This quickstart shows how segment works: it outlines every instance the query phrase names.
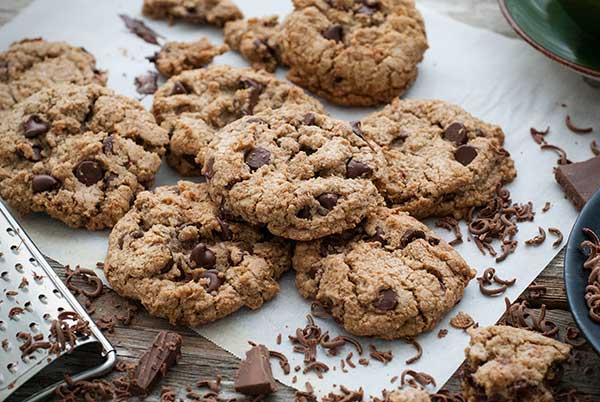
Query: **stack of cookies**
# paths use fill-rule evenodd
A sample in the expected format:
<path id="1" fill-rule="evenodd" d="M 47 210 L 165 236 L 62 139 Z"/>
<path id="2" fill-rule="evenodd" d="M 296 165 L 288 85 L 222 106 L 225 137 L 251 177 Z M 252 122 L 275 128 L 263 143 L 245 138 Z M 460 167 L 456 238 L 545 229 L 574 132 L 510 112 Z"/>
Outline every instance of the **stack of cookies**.
<path id="1" fill-rule="evenodd" d="M 293 266 L 299 292 L 325 309 L 350 333 L 387 339 L 407 339 L 429 330 L 461 299 L 465 288 L 475 274 L 456 251 L 418 220 L 434 216 L 464 217 L 471 208 L 489 203 L 499 187 L 516 177 L 514 164 L 503 147 L 504 135 L 499 127 L 483 122 L 458 107 L 436 100 L 398 100 L 414 80 L 427 43 L 422 19 L 411 0 L 294 0 L 295 9 L 281 25 L 276 18 L 241 20 L 239 11 L 229 0 L 212 1 L 145 0 L 144 13 L 152 17 L 224 24 L 227 44 L 245 55 L 258 70 L 218 65 L 186 71 L 192 64 L 170 62 L 166 52 L 161 60 L 171 78 L 156 92 L 151 114 L 137 102 L 104 89 L 105 74 L 95 68 L 95 59 L 82 49 L 39 40 L 20 42 L 0 56 L 0 133 L 5 140 L 0 147 L 0 195 L 22 213 L 43 211 L 71 226 L 93 230 L 112 228 L 104 271 L 113 288 L 122 295 L 140 300 L 151 314 L 194 327 L 229 315 L 243 307 L 258 308 L 278 294 L 278 277 Z M 359 121 L 345 122 L 328 116 L 320 102 L 294 85 L 270 74 L 280 62 L 291 67 L 287 78 L 330 101 L 342 105 L 390 104 Z M 163 158 L 183 176 L 203 176 L 199 183 L 188 181 L 149 190 Z M 68 78 L 52 71 L 69 71 Z"/>

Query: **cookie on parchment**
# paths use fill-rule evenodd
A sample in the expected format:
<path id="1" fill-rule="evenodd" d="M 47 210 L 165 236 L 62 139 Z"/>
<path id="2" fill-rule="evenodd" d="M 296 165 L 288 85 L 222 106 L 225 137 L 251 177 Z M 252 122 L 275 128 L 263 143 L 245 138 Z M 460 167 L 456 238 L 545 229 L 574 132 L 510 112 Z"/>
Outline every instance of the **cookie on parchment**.
<path id="1" fill-rule="evenodd" d="M 203 38 L 193 42 L 167 42 L 161 49 L 148 59 L 155 64 L 156 68 L 163 76 L 168 77 L 182 73 L 184 71 L 201 68 L 211 63 L 215 57 L 225 53 L 230 50 L 227 45 L 213 46 L 207 38 Z"/>
<path id="2" fill-rule="evenodd" d="M 26 39 L 13 43 L 8 50 L 0 53 L 0 110 L 7 109 L 41 89 L 57 83 L 74 84 L 94 84 L 105 85 L 107 80 L 106 72 L 96 69 L 96 59 L 83 48 L 72 46 L 64 42 L 49 42 L 39 38 L 34 39 Z"/>
<path id="3" fill-rule="evenodd" d="M 168 140 L 168 134 L 157 125 L 152 115 L 138 102 L 96 85 L 84 86 L 61 84 L 40 91 L 4 112 L 0 121 L 0 196 L 21 213 L 45 212 L 70 226 L 98 230 L 113 226 L 127 211 L 136 194 L 150 186 L 160 166 L 160 155 L 164 153 Z"/>
<path id="4" fill-rule="evenodd" d="M 439 321 L 461 300 L 465 287 L 476 274 L 452 247 L 438 237 L 423 224 L 402 211 L 381 207 L 368 215 L 360 225 L 353 229 L 310 242 L 297 243 L 294 251 L 293 266 L 296 271 L 296 285 L 303 297 L 316 301 L 341 325 L 350 333 L 360 336 L 373 336 L 385 339 L 407 339 L 433 329 Z"/>
<path id="5" fill-rule="evenodd" d="M 198 24 L 209 24 L 221 27 L 227 22 L 243 18 L 242 13 L 232 0 L 144 0 L 142 11 L 143 15 L 156 19 L 166 19 L 172 22 L 176 19 Z"/>
<path id="6" fill-rule="evenodd" d="M 187 71 L 168 80 L 155 95 L 152 110 L 158 122 L 170 132 L 170 144 L 167 160 L 169 164 L 185 175 L 198 175 L 204 163 L 204 153 L 208 145 L 213 139 L 219 129 L 240 118 L 270 109 L 275 109 L 285 106 L 292 106 L 305 108 L 319 112 L 323 111 L 321 104 L 315 99 L 305 94 L 303 90 L 288 82 L 279 80 L 273 75 L 263 71 L 255 71 L 245 68 L 237 68 L 224 65 L 213 65 L 203 69 Z"/>
<path id="7" fill-rule="evenodd" d="M 560 381 L 560 365 L 568 360 L 570 356 L 571 346 L 532 331 L 506 326 L 492 326 L 484 328 L 468 329 L 472 340 L 465 351 L 466 359 L 464 367 L 463 394 L 467 402 L 493 401 L 504 402 L 554 402 L 551 387 Z"/>
<path id="8" fill-rule="evenodd" d="M 283 21 L 279 44 L 283 63 L 291 67 L 287 77 L 293 82 L 336 104 L 348 106 L 369 106 L 389 102 L 394 98 L 401 95 L 410 87 L 417 77 L 417 66 L 428 46 L 423 19 L 415 7 L 414 0 L 293 0 L 295 10 Z"/>
<path id="9" fill-rule="evenodd" d="M 156 188 L 153 192 L 143 192 L 139 194 L 132 209 L 118 222 L 110 235 L 108 253 L 104 268 L 106 276 L 114 290 L 124 296 L 139 300 L 151 314 L 168 319 L 172 323 L 196 326 L 225 317 L 243 307 L 257 309 L 279 292 L 277 280 L 290 266 L 290 249 L 287 243 L 245 223 L 229 221 L 218 206 L 209 199 L 205 182 L 198 184 L 181 181 L 177 185 Z"/>
<path id="10" fill-rule="evenodd" d="M 410 386 L 405 386 L 404 388 L 398 389 L 390 392 L 386 392 L 385 395 L 384 402 L 431 402 L 431 399 L 429 395 L 424 389 L 420 388 L 414 388 Z"/>
<path id="11" fill-rule="evenodd" d="M 270 72 L 274 72 L 280 60 L 278 41 L 278 36 L 281 28 L 278 20 L 278 16 L 271 16 L 263 18 L 253 18 L 246 20 L 238 20 L 227 23 L 224 30 L 226 43 L 233 49 L 239 51 L 251 64 L 254 69 L 263 69 Z"/>
<path id="12" fill-rule="evenodd" d="M 295 240 L 311 240 L 354 227 L 382 201 L 372 180 L 376 179 L 384 162 L 379 151 L 353 132 L 349 124 L 318 113 L 311 112 L 294 107 L 267 111 L 241 119 L 225 127 L 220 133 L 220 141 L 213 141 L 205 157 L 206 162 L 203 171 L 208 180 L 211 196 L 230 213 L 254 224 L 265 225 L 273 234 Z"/>
<path id="13" fill-rule="evenodd" d="M 417 218 L 452 215 L 458 218 L 463 217 L 471 207 L 484 205 L 492 199 L 498 187 L 513 180 L 516 175 L 514 162 L 503 148 L 504 134 L 500 127 L 486 123 L 472 116 L 457 106 L 440 101 L 418 100 L 395 100 L 392 104 L 354 124 L 369 141 L 373 141 L 382 148 L 387 161 L 386 176 L 380 183 L 379 189 L 389 203 L 401 208 Z"/>

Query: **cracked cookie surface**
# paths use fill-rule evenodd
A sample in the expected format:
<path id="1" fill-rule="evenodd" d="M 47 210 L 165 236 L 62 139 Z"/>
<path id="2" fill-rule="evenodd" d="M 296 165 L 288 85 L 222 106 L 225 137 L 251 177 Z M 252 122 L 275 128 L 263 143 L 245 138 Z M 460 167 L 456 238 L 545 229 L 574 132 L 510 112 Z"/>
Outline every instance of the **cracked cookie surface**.
<path id="1" fill-rule="evenodd" d="M 290 267 L 290 246 L 285 242 L 242 222 L 229 221 L 222 213 L 218 205 L 210 200 L 205 183 L 195 183 L 180 181 L 177 185 L 160 187 L 151 192 L 143 192 L 139 194 L 132 209 L 116 225 L 109 238 L 109 248 L 104 268 L 107 278 L 115 290 L 121 295 L 139 300 L 152 315 L 166 318 L 173 324 L 196 326 L 222 318 L 244 307 L 256 309 L 275 296 L 279 290 L 277 279 Z"/>
<path id="2" fill-rule="evenodd" d="M 246 68 L 237 68 L 224 65 L 214 65 L 204 69 L 187 71 L 169 80 L 156 92 L 152 111 L 160 124 L 170 132 L 170 144 L 167 159 L 168 163 L 184 175 L 198 175 L 204 163 L 204 153 L 219 129 L 240 118 L 267 110 L 290 106 L 322 112 L 323 108 L 317 100 L 305 94 L 303 90 L 285 81 L 279 80 L 273 75 L 262 71 L 257 72 Z"/>
<path id="3" fill-rule="evenodd" d="M 26 39 L 12 44 L 8 50 L 0 53 L 0 110 L 5 110 L 36 92 L 53 84 L 63 83 L 68 84 L 94 84 L 105 85 L 107 80 L 106 72 L 96 69 L 96 59 L 83 48 L 72 46 L 64 42 L 49 42 L 38 38 L 36 39 Z"/>
<path id="4" fill-rule="evenodd" d="M 571 347 L 553 339 L 531 331 L 507 326 L 492 326 L 468 330 L 472 340 L 465 351 L 466 359 L 464 371 L 463 394 L 468 402 L 490 401 L 507 402 L 554 402 L 550 386 L 560 380 L 559 365 L 569 359 Z"/>
<path id="5" fill-rule="evenodd" d="M 428 46 L 422 17 L 415 7 L 413 0 L 293 0 L 295 10 L 283 22 L 279 43 L 283 63 L 291 67 L 287 78 L 335 104 L 350 106 L 370 106 L 388 102 L 404 93 L 417 77 L 417 66 Z"/>
<path id="6" fill-rule="evenodd" d="M 381 147 L 387 161 L 386 176 L 380 183 L 380 191 L 389 203 L 401 208 L 417 218 L 452 215 L 458 218 L 463 217 L 471 207 L 483 205 L 492 199 L 499 186 L 513 180 L 516 175 L 514 163 L 509 154 L 503 149 L 504 135 L 500 127 L 486 123 L 472 116 L 457 106 L 440 101 L 426 100 L 397 100 L 380 111 L 372 114 L 355 124 L 367 139 L 374 142 Z"/>
<path id="7" fill-rule="evenodd" d="M 354 229 L 311 242 L 298 243 L 295 248 L 292 267 L 296 270 L 296 285 L 303 297 L 316 301 L 341 325 L 350 333 L 360 336 L 374 336 L 386 339 L 407 339 L 433 329 L 441 318 L 461 300 L 465 287 L 476 274 L 455 250 L 421 223 L 402 211 L 381 207 L 368 215 L 362 223 Z"/>
<path id="8" fill-rule="evenodd" d="M 166 19 L 172 22 L 174 20 L 181 20 L 198 24 L 209 24 L 221 27 L 227 22 L 243 18 L 243 15 L 235 3 L 230 0 L 144 0 L 142 11 L 143 15 L 156 19 Z"/>
<path id="9" fill-rule="evenodd" d="M 280 56 L 278 41 L 278 36 L 281 28 L 278 20 L 278 16 L 272 16 L 263 18 L 253 18 L 246 20 L 239 20 L 227 23 L 224 31 L 226 43 L 233 49 L 239 51 L 251 64 L 254 69 L 263 69 L 269 72 L 274 72 L 279 64 Z"/>
<path id="10" fill-rule="evenodd" d="M 84 86 L 61 84 L 38 92 L 2 114 L 0 121 L 0 136 L 3 140 L 0 146 L 0 195 L 21 213 L 44 212 L 70 226 L 98 230 L 113 226 L 127 211 L 136 194 L 151 185 L 160 166 L 160 157 L 168 140 L 167 133 L 157 125 L 152 115 L 138 102 L 96 85 Z"/>
<path id="11" fill-rule="evenodd" d="M 410 386 L 403 387 L 404 388 L 389 392 L 385 394 L 384 402 L 431 402 L 431 399 L 429 395 L 424 389 L 418 388 L 414 388 Z"/>
<path id="12" fill-rule="evenodd" d="M 382 202 L 381 198 L 371 180 L 378 175 L 383 162 L 380 154 L 353 132 L 349 124 L 318 113 L 304 111 L 295 107 L 267 111 L 241 119 L 225 127 L 220 133 L 220 141 L 214 140 L 206 155 L 206 162 L 203 172 L 208 179 L 211 195 L 216 202 L 223 205 L 230 213 L 254 224 L 264 224 L 273 234 L 295 240 L 312 240 L 356 226 L 368 212 Z"/>
<path id="13" fill-rule="evenodd" d="M 226 53 L 229 49 L 228 45 L 213 46 L 206 37 L 194 42 L 168 42 L 162 47 L 160 51 L 147 59 L 154 63 L 157 69 L 163 76 L 168 77 L 182 73 L 184 71 L 196 69 L 203 67 L 211 63 L 215 57 Z"/>

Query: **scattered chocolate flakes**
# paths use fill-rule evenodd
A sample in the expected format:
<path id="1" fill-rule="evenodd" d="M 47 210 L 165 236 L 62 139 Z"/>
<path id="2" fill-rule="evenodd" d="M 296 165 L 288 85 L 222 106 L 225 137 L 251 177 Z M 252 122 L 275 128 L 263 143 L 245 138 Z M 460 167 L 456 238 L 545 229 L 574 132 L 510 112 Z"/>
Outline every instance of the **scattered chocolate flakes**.
<path id="1" fill-rule="evenodd" d="M 69 266 L 65 267 L 67 278 L 66 276 L 65 284 L 70 291 L 75 295 L 83 294 L 85 296 L 91 299 L 95 299 L 102 295 L 104 288 L 104 286 L 101 280 L 93 270 L 77 266 L 75 270 L 71 270 Z M 85 289 L 80 282 L 84 282 L 93 287 L 90 289 Z M 74 283 L 75 280 L 80 280 L 79 284 Z"/>
<path id="2" fill-rule="evenodd" d="M 444 328 L 443 328 L 438 331 L 437 337 L 440 339 L 444 338 L 448 333 L 448 330 Z"/>
<path id="3" fill-rule="evenodd" d="M 58 315 L 57 319 L 51 323 L 49 340 L 51 344 L 49 352 L 58 355 L 67 349 L 67 346 L 74 347 L 78 338 L 88 336 L 92 334 L 88 321 L 82 319 L 78 313 L 70 311 L 63 311 Z"/>
<path id="4" fill-rule="evenodd" d="M 419 360 L 422 356 L 423 352 L 421 345 L 415 340 L 412 340 L 408 342 L 415 347 L 416 351 L 416 355 L 406 360 L 404 363 L 408 365 L 414 363 Z"/>
<path id="5" fill-rule="evenodd" d="M 369 344 L 369 349 L 370 351 L 369 356 L 374 359 L 386 364 L 393 360 L 393 355 L 391 351 L 387 351 L 383 352 L 382 351 L 378 351 L 375 345 L 373 344 Z"/>
<path id="6" fill-rule="evenodd" d="M 152 95 L 157 91 L 158 87 L 157 83 L 158 77 L 158 73 L 151 71 L 147 71 L 147 72 L 138 76 L 134 77 L 134 82 L 136 89 L 137 93 L 144 95 Z"/>
<path id="7" fill-rule="evenodd" d="M 589 309 L 589 315 L 592 320 L 597 323 L 600 323 L 600 240 L 597 234 L 591 228 L 584 228 L 583 232 L 587 239 L 580 245 L 580 249 L 587 257 L 587 258 L 583 265 L 583 269 L 589 271 L 588 284 L 585 289 L 585 296 L 586 303 Z"/>
<path id="8" fill-rule="evenodd" d="M 543 131 L 538 130 L 532 127 L 531 129 L 530 127 L 530 133 L 535 142 L 539 145 L 545 143 L 545 137 L 549 132 L 551 127 L 547 127 L 547 129 Z"/>
<path id="9" fill-rule="evenodd" d="M 401 375 L 401 380 L 400 384 L 402 388 L 405 384 L 414 385 L 418 384 L 423 387 L 430 385 L 436 386 L 435 379 L 430 375 L 426 373 L 422 372 L 417 372 L 413 370 L 408 369 L 403 371 Z M 412 377 L 412 379 L 407 379 L 408 376 Z"/>
<path id="10" fill-rule="evenodd" d="M 595 140 L 590 143 L 590 148 L 593 154 L 596 156 L 600 155 L 600 149 L 598 146 L 596 141 Z"/>
<path id="11" fill-rule="evenodd" d="M 545 213 L 549 211 L 551 209 L 552 205 L 550 202 L 546 202 L 543 208 L 542 207 L 542 212 Z"/>
<path id="12" fill-rule="evenodd" d="M 279 362 L 281 368 L 285 375 L 288 375 L 290 372 L 290 366 L 289 362 L 287 358 L 283 353 L 271 350 L 269 350 L 269 353 L 270 357 L 276 358 Z"/>
<path id="13" fill-rule="evenodd" d="M 516 278 L 507 281 L 500 278 L 496 275 L 494 268 L 488 268 L 483 272 L 482 276 L 477 278 L 477 280 L 479 283 L 479 288 L 481 293 L 486 296 L 495 296 L 503 294 L 508 288 L 516 283 Z M 494 283 L 501 286 L 491 289 L 489 287 Z"/>
<path id="14" fill-rule="evenodd" d="M 544 285 L 539 285 L 534 281 L 527 287 L 528 297 L 531 299 L 538 299 L 547 294 L 547 289 Z"/>
<path id="15" fill-rule="evenodd" d="M 506 310 L 501 322 L 505 325 L 526 329 L 541 333 L 542 335 L 554 338 L 559 334 L 559 328 L 557 324 L 545 318 L 546 312 L 546 305 L 542 304 L 539 311 L 539 315 L 535 310 L 529 308 L 526 301 L 519 302 L 511 305 L 510 301 L 505 297 Z"/>
<path id="16" fill-rule="evenodd" d="M 447 217 L 441 218 L 436 221 L 436 226 L 443 228 L 449 231 L 453 231 L 456 238 L 448 243 L 453 246 L 454 246 L 459 244 L 463 242 L 463 237 L 458 220 L 453 217 L 449 216 Z"/>
<path id="17" fill-rule="evenodd" d="M 24 313 L 25 311 L 23 308 L 19 307 L 14 307 L 10 309 L 8 313 L 8 317 L 9 319 L 13 319 L 17 316 Z"/>
<path id="18" fill-rule="evenodd" d="M 450 325 L 457 329 L 460 329 L 465 330 L 476 325 L 476 324 L 472 317 L 466 313 L 461 311 L 455 316 L 450 320 Z"/>
<path id="19" fill-rule="evenodd" d="M 279 345 L 281 345 L 282 341 L 282 335 L 283 334 L 279 333 L 276 338 L 276 343 Z"/>
<path id="20" fill-rule="evenodd" d="M 69 376 L 65 374 L 65 380 L 66 384 L 59 386 L 54 392 L 60 402 L 75 401 L 79 399 L 79 397 L 88 402 L 107 400 L 112 400 L 114 397 L 114 387 L 110 382 L 100 379 L 96 379 L 91 381 L 83 380 L 75 381 Z"/>
<path id="21" fill-rule="evenodd" d="M 430 394 L 430 399 L 431 397 L 432 402 L 467 402 L 461 393 L 453 392 L 447 389 L 441 389 L 438 393 Z"/>
<path id="22" fill-rule="evenodd" d="M 18 287 L 19 289 L 23 289 L 27 287 L 29 284 L 29 280 L 28 282 L 27 278 L 23 277 Z"/>
<path id="23" fill-rule="evenodd" d="M 345 360 L 348 365 L 352 368 L 356 368 L 356 365 L 352 362 L 353 352 L 349 352 Z"/>
<path id="24" fill-rule="evenodd" d="M 555 248 L 559 247 L 562 243 L 564 238 L 562 232 L 558 229 L 553 227 L 549 227 L 551 228 L 548 228 L 548 232 L 552 234 L 557 237 L 557 240 L 551 245 Z"/>
<path id="25" fill-rule="evenodd" d="M 324 363 L 318 361 L 314 361 L 310 363 L 309 363 L 305 366 L 303 370 L 303 374 L 305 374 L 311 371 L 314 371 L 321 380 L 323 377 L 323 373 L 328 372 L 329 370 L 329 366 Z"/>
<path id="26" fill-rule="evenodd" d="M 196 386 L 200 388 L 207 388 L 211 390 L 212 392 L 219 393 L 221 389 L 221 384 L 222 378 L 220 375 L 216 375 L 215 380 L 199 380 L 196 382 Z"/>
<path id="27" fill-rule="evenodd" d="M 546 232 L 542 227 L 538 227 L 539 235 L 525 241 L 525 244 L 529 246 L 538 246 L 542 244 L 546 239 Z"/>
<path id="28" fill-rule="evenodd" d="M 341 394 L 330 393 L 322 398 L 322 402 L 362 402 L 364 397 L 364 392 L 362 388 L 356 391 L 351 390 L 344 386 L 340 385 Z"/>
<path id="29" fill-rule="evenodd" d="M 545 143 L 541 145 L 541 149 L 544 150 L 552 150 L 558 153 L 559 157 L 559 160 L 557 161 L 558 165 L 567 165 L 572 163 L 568 158 L 565 150 L 555 145 Z"/>
<path id="30" fill-rule="evenodd" d="M 563 339 L 563 342 L 571 345 L 576 348 L 581 347 L 587 343 L 585 339 L 582 336 L 581 332 L 575 327 L 571 327 L 567 327 L 565 335 Z"/>
<path id="31" fill-rule="evenodd" d="M 310 382 L 306 382 L 305 385 L 306 391 L 301 391 L 297 390 L 294 395 L 295 397 L 295 402 L 316 402 L 317 398 L 314 393 L 314 390 Z"/>
<path id="32" fill-rule="evenodd" d="M 571 119 L 570 115 L 567 115 L 565 121 L 567 128 L 574 133 L 579 134 L 585 134 L 590 133 L 594 130 L 593 129 L 592 127 L 582 128 L 579 127 L 574 125 Z"/>
<path id="33" fill-rule="evenodd" d="M 128 30 L 146 42 L 155 45 L 159 45 L 158 38 L 162 36 L 157 33 L 146 25 L 142 20 L 136 19 L 124 14 L 120 14 L 119 16 L 123 21 Z"/>

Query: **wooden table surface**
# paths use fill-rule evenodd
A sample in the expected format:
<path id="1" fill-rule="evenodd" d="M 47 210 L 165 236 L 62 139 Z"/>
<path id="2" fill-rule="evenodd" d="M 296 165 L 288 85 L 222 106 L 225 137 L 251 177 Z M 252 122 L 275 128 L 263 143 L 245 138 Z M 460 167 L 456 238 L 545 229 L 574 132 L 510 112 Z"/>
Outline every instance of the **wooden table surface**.
<path id="1" fill-rule="evenodd" d="M 213 378 L 217 373 L 223 377 L 223 396 L 231 395 L 233 378 L 239 362 L 237 358 L 187 328 L 175 328 L 183 337 L 183 356 L 180 362 L 160 385 L 172 386 L 180 390 L 179 397 L 184 397 L 184 387 L 189 384 L 194 384 L 199 378 Z M 496 0 L 418 0 L 420 3 L 465 23 L 482 28 L 491 30 L 510 37 L 516 36 L 500 14 Z M 538 307 L 545 303 L 549 310 L 548 317 L 561 326 L 561 335 L 568 326 L 576 326 L 569 311 L 562 277 L 564 249 L 546 268 L 535 281 L 548 289 L 542 298 L 532 300 L 526 292 L 521 296 L 533 307 Z M 144 312 L 140 312 L 129 326 L 117 325 L 113 334 L 106 334 L 118 350 L 119 358 L 125 361 L 136 361 L 159 330 L 173 329 L 166 321 L 153 318 Z M 561 388 L 568 389 L 574 387 L 583 394 L 588 396 L 594 401 L 600 401 L 600 358 L 587 344 L 577 351 L 578 357 L 575 362 L 567 366 Z M 6 23 L 32 0 L 0 0 L 0 25 Z M 110 294 L 105 296 L 97 302 L 97 317 L 115 311 L 112 300 L 117 296 Z M 268 400 L 273 402 L 293 400 L 294 389 L 281 386 L 279 391 Z M 457 391 L 460 387 L 460 378 L 455 374 L 446 385 L 449 389 Z M 9 401 L 19 401 L 37 385 L 32 385 L 29 389 L 19 390 Z M 146 401 L 156 401 L 160 400 L 157 389 Z M 65 270 L 55 263 L 54 266 L 61 276 Z M 347 384 L 357 387 L 361 384 Z"/>

